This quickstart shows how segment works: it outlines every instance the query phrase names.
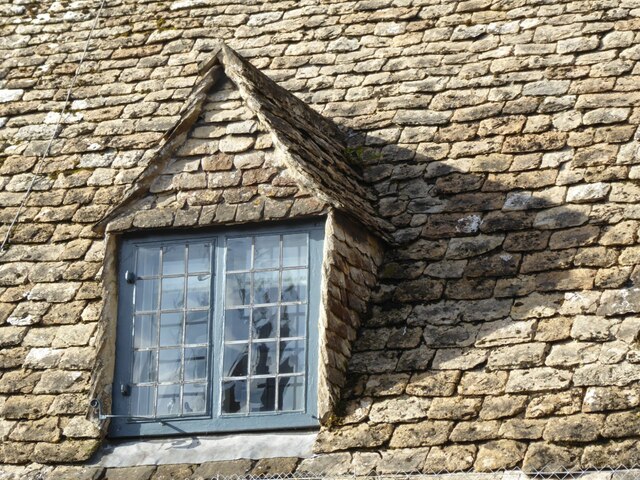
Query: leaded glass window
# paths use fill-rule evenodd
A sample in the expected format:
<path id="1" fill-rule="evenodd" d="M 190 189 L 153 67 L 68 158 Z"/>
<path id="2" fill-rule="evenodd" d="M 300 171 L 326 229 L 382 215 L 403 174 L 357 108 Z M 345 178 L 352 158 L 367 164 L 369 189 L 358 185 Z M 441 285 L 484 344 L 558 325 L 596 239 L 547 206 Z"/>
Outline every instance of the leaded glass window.
<path id="1" fill-rule="evenodd" d="M 160 235 L 128 238 L 123 241 L 120 264 L 119 308 L 116 370 L 114 378 L 112 436 L 297 427 L 316 425 L 317 328 L 323 229 L 319 222 L 313 224 L 255 229 L 239 229 L 189 235 Z"/>

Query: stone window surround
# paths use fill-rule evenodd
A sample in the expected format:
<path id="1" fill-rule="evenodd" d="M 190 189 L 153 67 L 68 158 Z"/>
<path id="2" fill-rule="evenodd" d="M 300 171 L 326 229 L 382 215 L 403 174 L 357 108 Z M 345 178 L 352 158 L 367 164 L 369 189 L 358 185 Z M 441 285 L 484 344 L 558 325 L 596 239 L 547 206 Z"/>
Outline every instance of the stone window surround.
<path id="1" fill-rule="evenodd" d="M 318 358 L 317 413 L 321 426 L 331 422 L 345 378 L 347 357 L 342 356 L 342 361 L 336 360 L 343 345 L 335 346 L 335 330 L 342 331 L 349 322 L 347 344 L 352 341 L 358 325 L 358 312 L 351 312 L 350 319 L 337 319 L 333 307 L 336 295 L 335 277 L 338 272 L 336 265 L 344 254 L 344 244 L 352 241 L 354 247 L 366 244 L 372 251 L 371 260 L 367 259 L 371 270 L 370 277 L 376 279 L 377 269 L 382 259 L 383 245 L 380 241 L 354 220 L 331 209 L 326 217 L 321 273 L 320 302 L 318 321 Z M 117 262 L 121 234 L 111 233 L 108 228 L 105 237 L 105 254 L 102 272 L 104 305 L 99 330 L 97 334 L 98 358 L 92 377 L 92 384 L 89 398 L 100 398 L 105 412 L 111 412 L 113 375 L 115 367 L 114 359 L 116 352 L 115 340 L 118 303 L 117 292 L 118 267 Z M 300 457 L 309 456 L 308 447 L 303 448 L 295 454 Z M 108 421 L 100 425 L 104 437 L 107 433 Z M 253 438 L 259 443 L 263 440 L 259 435 Z M 192 437 L 187 437 L 173 437 L 173 441 Z M 369 280 L 368 286 L 373 287 L 374 280 Z M 110 450 L 113 445 L 106 444 L 106 451 Z M 310 433 L 315 438 L 317 429 Z M 216 434 L 207 438 L 216 438 Z M 340 367 L 337 374 L 336 366 Z"/>

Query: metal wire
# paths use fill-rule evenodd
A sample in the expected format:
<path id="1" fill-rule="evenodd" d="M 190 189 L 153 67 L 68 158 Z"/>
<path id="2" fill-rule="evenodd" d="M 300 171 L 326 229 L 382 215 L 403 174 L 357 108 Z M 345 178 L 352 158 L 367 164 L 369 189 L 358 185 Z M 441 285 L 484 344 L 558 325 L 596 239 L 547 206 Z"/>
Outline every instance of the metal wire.
<path id="1" fill-rule="evenodd" d="M 4 255 L 9 239 L 10 235 L 19 218 L 24 208 L 44 165 L 44 161 L 48 156 L 53 142 L 57 137 L 59 133 L 61 124 L 70 100 L 71 94 L 76 83 L 87 53 L 89 45 L 105 4 L 107 0 L 102 0 L 95 17 L 72 81 L 67 91 L 66 97 L 51 136 L 42 155 L 39 160 L 27 189 L 15 215 L 10 223 L 0 247 L 0 255 Z"/>
<path id="2" fill-rule="evenodd" d="M 550 464 L 549 468 L 545 467 L 524 471 L 520 469 L 504 470 L 497 470 L 486 472 L 462 471 L 448 471 L 444 470 L 424 472 L 415 471 L 383 472 L 373 472 L 358 474 L 354 473 L 310 472 L 234 475 L 218 475 L 203 477 L 207 480 L 372 480 L 376 479 L 395 480 L 550 480 L 640 480 L 640 466 L 628 467 L 584 468 L 570 468 L 560 469 Z M 196 478 L 200 478 L 195 471 Z"/>

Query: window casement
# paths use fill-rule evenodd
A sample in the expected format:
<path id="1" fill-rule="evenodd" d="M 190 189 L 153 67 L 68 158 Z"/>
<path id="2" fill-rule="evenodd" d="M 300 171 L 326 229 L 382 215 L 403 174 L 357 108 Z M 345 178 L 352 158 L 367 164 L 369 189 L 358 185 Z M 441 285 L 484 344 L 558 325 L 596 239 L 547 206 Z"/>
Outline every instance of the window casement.
<path id="1" fill-rule="evenodd" d="M 119 293 L 115 366 L 110 434 L 115 437 L 298 428 L 317 426 L 318 319 L 324 227 L 322 221 L 277 226 L 227 228 L 204 233 L 125 236 L 121 245 L 119 265 Z"/>

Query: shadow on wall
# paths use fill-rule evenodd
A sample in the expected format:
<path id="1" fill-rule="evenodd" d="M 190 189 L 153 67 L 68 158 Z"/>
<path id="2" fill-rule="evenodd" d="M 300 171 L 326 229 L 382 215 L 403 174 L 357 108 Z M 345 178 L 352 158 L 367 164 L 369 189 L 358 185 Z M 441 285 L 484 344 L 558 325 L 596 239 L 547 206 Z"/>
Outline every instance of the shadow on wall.
<path id="1" fill-rule="evenodd" d="M 626 210 L 629 199 L 620 180 L 627 179 L 622 151 L 638 145 L 627 136 L 618 156 L 610 154 L 606 162 L 601 151 L 566 147 L 566 134 L 558 132 L 513 137 L 498 154 L 492 137 L 467 142 L 473 135 L 461 124 L 440 130 L 433 144 L 420 144 L 416 152 L 388 144 L 378 138 L 352 138 L 351 156 L 362 164 L 364 177 L 373 184 L 380 198 L 378 210 L 396 226 L 395 236 L 402 246 L 389 249 L 380 272 L 379 290 L 374 296 L 371 316 L 363 324 L 353 348 L 343 416 L 337 434 L 322 434 L 316 447 L 320 451 L 337 451 L 355 447 L 434 447 L 441 452 L 460 442 L 468 443 L 448 467 L 433 459 L 434 471 L 444 468 L 488 470 L 521 466 L 539 470 L 561 457 L 560 466 L 618 464 L 630 463 L 623 453 L 602 457 L 588 443 L 621 436 L 596 413 L 610 408 L 599 396 L 600 390 L 639 381 L 637 340 L 640 324 L 637 318 L 623 316 L 640 308 L 637 263 L 625 246 L 635 243 L 638 224 Z M 363 426 L 377 434 L 349 445 L 349 430 Z M 623 402 L 617 409 L 634 408 L 640 401 Z M 575 442 L 572 447 L 557 447 L 549 442 Z M 451 150 L 441 148 L 444 140 L 451 142 Z"/>

